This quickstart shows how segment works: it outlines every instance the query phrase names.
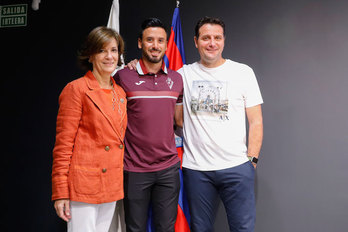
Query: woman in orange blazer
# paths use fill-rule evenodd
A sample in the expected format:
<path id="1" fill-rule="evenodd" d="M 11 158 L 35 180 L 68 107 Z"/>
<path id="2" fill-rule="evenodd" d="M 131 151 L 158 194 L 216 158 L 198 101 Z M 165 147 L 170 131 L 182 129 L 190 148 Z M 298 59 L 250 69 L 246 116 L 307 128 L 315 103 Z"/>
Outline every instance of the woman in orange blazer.
<path id="1" fill-rule="evenodd" d="M 126 105 L 126 95 L 122 88 L 115 83 L 111 75 L 118 65 L 122 64 L 120 57 L 124 50 L 124 43 L 120 35 L 113 30 L 105 27 L 97 27 L 89 34 L 79 56 L 80 63 L 89 70 L 84 76 L 67 84 L 59 98 L 59 110 L 57 118 L 56 135 L 56 141 L 53 153 L 52 182 L 52 199 L 58 216 L 68 222 L 68 232 L 103 231 L 107 232 L 110 226 L 117 201 L 124 197 L 123 186 L 123 174 L 124 136 L 127 122 Z"/>

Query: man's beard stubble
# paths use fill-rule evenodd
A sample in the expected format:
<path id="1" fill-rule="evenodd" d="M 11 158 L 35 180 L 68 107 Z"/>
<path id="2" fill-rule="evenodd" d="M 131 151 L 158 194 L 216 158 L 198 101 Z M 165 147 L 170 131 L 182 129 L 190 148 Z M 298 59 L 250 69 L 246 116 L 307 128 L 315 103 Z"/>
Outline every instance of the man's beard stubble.
<path id="1" fill-rule="evenodd" d="M 148 61 L 152 63 L 157 63 L 162 62 L 162 60 L 164 56 L 164 54 L 161 56 L 157 58 L 154 58 L 150 56 L 143 50 L 142 53 L 143 57 Z M 154 50 L 153 48 L 151 51 L 150 49 L 150 52 Z M 154 51 L 158 51 L 160 50 L 156 50 Z"/>

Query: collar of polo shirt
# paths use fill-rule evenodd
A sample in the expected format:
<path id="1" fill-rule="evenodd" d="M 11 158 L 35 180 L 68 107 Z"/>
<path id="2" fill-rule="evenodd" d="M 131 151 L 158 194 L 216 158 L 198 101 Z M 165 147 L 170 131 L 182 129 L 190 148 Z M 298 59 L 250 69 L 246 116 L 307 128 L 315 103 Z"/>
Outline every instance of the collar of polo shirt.
<path id="1" fill-rule="evenodd" d="M 145 75 L 150 74 L 146 68 L 142 59 L 141 59 L 137 62 L 136 69 L 139 75 Z M 162 61 L 162 66 L 161 70 L 166 74 L 168 74 L 167 68 L 164 61 Z"/>

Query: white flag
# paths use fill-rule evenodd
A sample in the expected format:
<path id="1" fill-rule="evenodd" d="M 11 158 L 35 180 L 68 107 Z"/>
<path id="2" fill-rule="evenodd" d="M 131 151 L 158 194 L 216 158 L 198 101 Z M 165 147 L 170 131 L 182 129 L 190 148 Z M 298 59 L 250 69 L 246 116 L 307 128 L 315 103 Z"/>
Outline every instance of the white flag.
<path id="1" fill-rule="evenodd" d="M 119 18 L 119 1 L 117 0 L 113 0 L 113 2 L 111 8 L 107 25 L 107 27 L 114 29 L 116 32 L 120 33 Z M 123 65 L 119 67 L 110 75 L 114 76 L 116 72 L 124 67 L 124 65 Z M 124 64 L 124 59 L 122 54 L 120 58 Z"/>
<path id="2" fill-rule="evenodd" d="M 108 22 L 107 27 L 114 29 L 115 31 L 119 33 L 119 1 L 117 0 L 113 0 L 113 1 L 110 12 Z"/>
<path id="3" fill-rule="evenodd" d="M 126 230 L 125 224 L 123 200 L 119 200 L 116 204 L 115 212 L 113 216 L 112 222 L 111 224 L 108 232 L 125 232 Z M 117 0 L 113 0 L 107 25 L 108 28 L 112 28 L 113 29 L 117 32 L 119 33 L 119 28 L 120 30 L 119 23 L 119 1 Z M 113 77 L 117 71 L 125 66 L 123 64 L 122 66 L 117 68 L 112 74 Z M 123 60 L 123 56 L 121 56 L 122 62 Z"/>

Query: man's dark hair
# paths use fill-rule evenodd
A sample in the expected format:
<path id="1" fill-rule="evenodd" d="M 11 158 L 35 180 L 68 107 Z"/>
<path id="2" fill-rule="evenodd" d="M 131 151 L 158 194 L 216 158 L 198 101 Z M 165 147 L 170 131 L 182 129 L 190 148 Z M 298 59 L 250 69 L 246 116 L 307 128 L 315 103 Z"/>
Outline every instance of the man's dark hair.
<path id="1" fill-rule="evenodd" d="M 138 38 L 141 39 L 142 39 L 143 33 L 144 30 L 150 27 L 158 27 L 163 28 L 167 35 L 167 32 L 165 26 L 162 21 L 157 18 L 149 18 L 145 20 L 144 20 L 141 25 L 141 32 L 139 34 Z"/>
<path id="2" fill-rule="evenodd" d="M 197 23 L 195 27 L 195 37 L 198 38 L 199 36 L 199 29 L 205 24 L 213 24 L 220 25 L 223 29 L 223 34 L 225 37 L 225 25 L 223 21 L 221 19 L 217 18 L 216 18 L 205 16 L 206 17 L 201 18 Z"/>

